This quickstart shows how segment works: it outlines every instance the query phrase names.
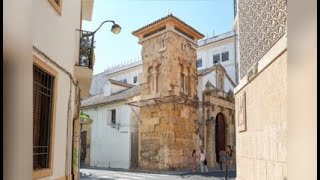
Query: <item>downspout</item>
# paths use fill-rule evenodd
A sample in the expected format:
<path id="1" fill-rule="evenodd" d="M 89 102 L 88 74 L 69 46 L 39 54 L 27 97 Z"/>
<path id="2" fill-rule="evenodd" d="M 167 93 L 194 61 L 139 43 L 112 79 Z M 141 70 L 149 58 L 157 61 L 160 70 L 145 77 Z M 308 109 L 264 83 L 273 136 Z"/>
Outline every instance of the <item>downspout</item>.
<path id="1" fill-rule="evenodd" d="M 71 179 L 78 180 L 79 178 L 79 153 L 78 155 L 79 147 L 79 124 L 80 104 L 80 90 L 78 86 L 76 86 L 75 99 L 75 108 L 73 122 L 73 127 L 72 148 L 72 174 L 73 178 Z"/>
<path id="2" fill-rule="evenodd" d="M 68 166 L 71 166 L 71 162 L 69 158 L 71 157 L 70 152 L 70 140 L 72 143 L 72 137 L 71 139 L 69 138 L 73 136 L 70 133 L 70 129 L 71 109 L 71 103 L 72 87 L 72 81 L 70 78 L 70 88 L 69 92 L 68 107 L 68 111 L 67 115 L 68 115 L 67 121 L 67 125 L 66 140 L 66 150 L 65 173 L 67 177 L 71 174 L 70 167 Z"/>
<path id="3" fill-rule="evenodd" d="M 79 153 L 78 155 L 79 147 L 79 143 L 78 145 L 79 139 L 79 128 L 80 120 L 79 122 L 80 106 L 80 90 L 78 85 L 76 85 L 75 88 L 75 102 L 74 111 L 73 122 L 72 127 L 73 125 L 72 132 L 72 150 L 71 155 L 72 153 L 71 166 L 71 179 L 76 180 L 78 180 L 80 176 L 79 171 Z M 82 0 L 80 2 L 80 30 L 82 30 Z M 77 48 L 80 48 L 80 37 L 79 40 L 79 47 Z M 78 59 L 79 61 L 79 56 Z"/>

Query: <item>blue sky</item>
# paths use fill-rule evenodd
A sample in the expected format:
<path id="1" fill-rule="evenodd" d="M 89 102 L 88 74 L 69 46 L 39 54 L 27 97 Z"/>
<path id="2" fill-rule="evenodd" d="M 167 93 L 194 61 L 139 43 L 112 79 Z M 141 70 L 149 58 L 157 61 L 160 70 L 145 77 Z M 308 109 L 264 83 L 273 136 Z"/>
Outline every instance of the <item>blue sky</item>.
<path id="1" fill-rule="evenodd" d="M 233 0 L 94 0 L 94 4 L 92 20 L 91 22 L 83 21 L 83 29 L 91 31 L 95 30 L 104 20 L 113 20 L 123 28 L 120 34 L 115 35 L 110 30 L 113 23 L 107 23 L 103 25 L 95 35 L 96 46 L 95 51 L 95 56 L 94 75 L 103 72 L 108 66 L 112 66 L 126 62 L 133 59 L 137 59 L 140 55 L 141 51 L 141 45 L 138 44 L 138 39 L 130 33 L 167 15 L 171 13 L 199 31 L 207 37 L 212 37 L 213 33 L 216 35 L 232 30 L 233 16 Z"/>

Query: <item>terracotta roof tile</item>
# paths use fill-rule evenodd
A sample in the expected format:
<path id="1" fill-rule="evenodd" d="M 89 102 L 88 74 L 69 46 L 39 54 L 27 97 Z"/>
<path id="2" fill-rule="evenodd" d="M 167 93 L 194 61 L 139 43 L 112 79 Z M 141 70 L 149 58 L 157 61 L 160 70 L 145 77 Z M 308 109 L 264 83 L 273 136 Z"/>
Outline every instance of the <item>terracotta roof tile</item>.
<path id="1" fill-rule="evenodd" d="M 153 22 L 147 25 L 142 27 L 143 28 L 139 28 L 138 30 L 132 32 L 132 34 L 138 33 L 137 32 L 145 29 L 155 24 L 165 20 L 169 18 L 173 18 L 184 25 L 191 29 L 202 36 L 204 36 L 203 34 L 199 32 L 195 29 L 180 19 L 171 14 L 168 15 Z"/>

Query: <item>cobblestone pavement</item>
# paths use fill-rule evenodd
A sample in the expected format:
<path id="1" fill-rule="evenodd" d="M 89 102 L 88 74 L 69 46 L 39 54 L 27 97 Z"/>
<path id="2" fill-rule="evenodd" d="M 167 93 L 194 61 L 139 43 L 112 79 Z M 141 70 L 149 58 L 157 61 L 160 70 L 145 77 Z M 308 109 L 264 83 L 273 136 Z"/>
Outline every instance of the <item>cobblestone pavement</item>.
<path id="1" fill-rule="evenodd" d="M 80 180 L 178 180 L 182 179 L 205 180 L 225 180 L 225 171 L 212 171 L 207 173 L 201 174 L 201 173 L 179 172 L 154 173 L 133 172 L 125 171 L 113 170 L 91 169 L 80 169 Z M 232 171 L 228 172 L 228 180 L 234 180 L 236 175 L 236 171 Z"/>

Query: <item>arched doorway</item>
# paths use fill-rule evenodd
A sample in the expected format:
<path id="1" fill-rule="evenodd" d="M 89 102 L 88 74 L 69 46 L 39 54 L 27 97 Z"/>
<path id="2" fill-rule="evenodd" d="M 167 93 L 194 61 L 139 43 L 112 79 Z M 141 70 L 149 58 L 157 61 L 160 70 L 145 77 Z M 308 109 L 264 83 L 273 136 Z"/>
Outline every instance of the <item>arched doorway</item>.
<path id="1" fill-rule="evenodd" d="M 224 115 L 222 113 L 218 113 L 216 117 L 215 132 L 215 139 L 216 159 L 218 163 L 219 161 L 219 153 L 221 150 L 225 150 L 226 144 L 225 137 L 226 127 Z"/>

